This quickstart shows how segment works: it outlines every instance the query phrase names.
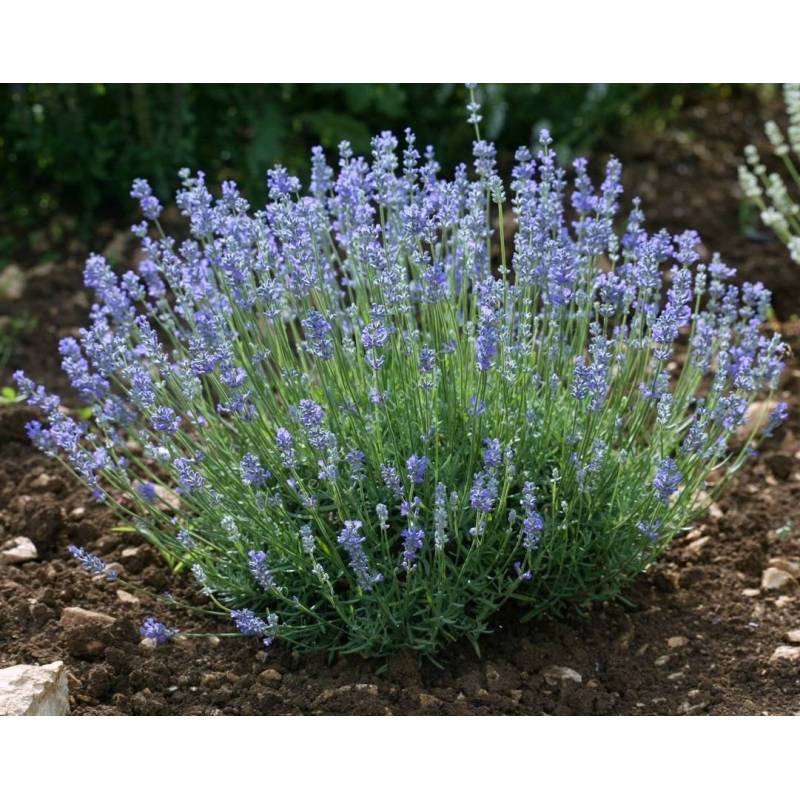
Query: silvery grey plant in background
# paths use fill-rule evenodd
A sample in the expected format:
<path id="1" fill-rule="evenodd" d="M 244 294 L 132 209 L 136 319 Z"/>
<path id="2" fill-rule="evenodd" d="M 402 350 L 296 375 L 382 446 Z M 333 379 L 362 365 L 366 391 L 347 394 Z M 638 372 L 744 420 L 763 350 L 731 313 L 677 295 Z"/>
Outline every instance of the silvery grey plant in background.
<path id="1" fill-rule="evenodd" d="M 800 206 L 796 200 L 800 195 L 800 169 L 798 165 L 800 158 L 800 84 L 788 83 L 782 88 L 789 122 L 785 133 L 775 121 L 766 122 L 765 130 L 774 154 L 783 164 L 794 185 L 788 187 L 780 172 L 770 172 L 761 161 L 757 148 L 751 144 L 745 148 L 746 164 L 739 167 L 739 183 L 745 195 L 761 212 L 761 219 L 787 245 L 792 260 L 800 265 Z"/>

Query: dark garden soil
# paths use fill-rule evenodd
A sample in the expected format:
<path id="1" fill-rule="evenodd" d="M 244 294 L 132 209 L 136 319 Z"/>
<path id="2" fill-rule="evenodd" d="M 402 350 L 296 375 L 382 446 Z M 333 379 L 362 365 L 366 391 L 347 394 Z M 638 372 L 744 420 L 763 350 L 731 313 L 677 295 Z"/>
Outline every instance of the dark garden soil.
<path id="1" fill-rule="evenodd" d="M 0 407 L 0 541 L 26 535 L 36 544 L 40 559 L 18 566 L 0 566 L 0 666 L 63 660 L 69 668 L 72 714 L 800 714 L 800 662 L 771 658 L 790 630 L 800 628 L 800 587 L 795 579 L 776 592 L 761 589 L 762 572 L 772 565 L 800 576 L 800 362 L 795 359 L 785 373 L 781 394 L 792 406 L 792 418 L 735 480 L 729 492 L 694 531 L 674 543 L 658 565 L 635 581 L 626 603 L 603 605 L 585 616 L 522 625 L 517 610 L 508 608 L 495 622 L 496 632 L 483 641 L 481 658 L 463 644 L 442 653 L 439 666 L 407 656 L 384 659 L 295 657 L 278 643 L 267 655 L 254 641 L 235 638 L 182 638 L 154 650 L 142 643 L 137 627 L 149 613 L 184 631 L 207 630 L 207 621 L 144 594 L 133 596 L 80 570 L 65 552 L 69 543 L 83 545 L 119 566 L 121 574 L 157 595 L 168 589 L 180 598 L 192 597 L 189 583 L 170 574 L 153 550 L 132 534 L 112 532 L 115 520 L 55 463 L 29 446 L 22 426 L 32 413 L 25 406 Z M 762 114 L 752 94 L 738 93 L 727 99 L 716 94 L 687 106 L 666 133 L 634 132 L 616 149 L 627 166 L 627 189 L 642 196 L 650 225 L 699 229 L 710 251 L 717 250 L 749 280 L 760 279 L 776 291 L 775 308 L 788 339 L 800 351 L 800 326 L 789 318 L 800 311 L 800 268 L 792 267 L 782 247 L 759 235 L 740 232 L 735 172 L 739 152 L 748 138 L 759 139 Z M 73 332 L 86 318 L 89 303 L 81 287 L 79 260 L 69 257 L 57 264 L 29 269 L 20 299 L 0 301 L 0 317 L 28 312 L 37 324 L 24 335 L 0 382 L 9 383 L 7 372 L 23 364 L 31 375 L 70 396 L 57 370 L 56 338 Z M 120 235 L 111 245 L 122 255 L 128 239 Z M 63 610 L 73 607 L 108 616 L 90 617 Z"/>

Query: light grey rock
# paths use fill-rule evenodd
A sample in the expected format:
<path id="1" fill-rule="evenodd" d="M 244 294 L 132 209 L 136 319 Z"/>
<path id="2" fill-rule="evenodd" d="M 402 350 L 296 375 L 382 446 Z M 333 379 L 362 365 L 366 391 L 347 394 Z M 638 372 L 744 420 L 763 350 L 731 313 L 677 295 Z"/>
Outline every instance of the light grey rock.
<path id="1" fill-rule="evenodd" d="M 702 536 L 686 546 L 686 552 L 693 556 L 700 556 L 703 550 L 711 540 L 711 536 Z"/>
<path id="2" fill-rule="evenodd" d="M 138 597 L 131 593 L 121 589 L 118 589 L 116 593 L 118 600 L 123 603 L 130 605 L 139 605 L 140 601 Z"/>
<path id="3" fill-rule="evenodd" d="M 18 536 L 6 543 L 0 553 L 0 564 L 17 564 L 38 559 L 38 553 L 36 547 L 32 541 L 26 537 Z"/>
<path id="4" fill-rule="evenodd" d="M 800 647 L 795 647 L 787 645 L 780 645 L 775 650 L 769 659 L 771 663 L 784 662 L 800 662 Z"/>
<path id="5" fill-rule="evenodd" d="M 789 572 L 775 567 L 769 567 L 762 573 L 762 589 L 766 591 L 779 591 L 789 589 L 793 589 L 796 585 L 796 580 Z"/>
<path id="6" fill-rule="evenodd" d="M 58 661 L 43 666 L 20 664 L 0 670 L 0 716 L 62 716 L 69 714 L 67 671 L 62 661 Z"/>
<path id="7" fill-rule="evenodd" d="M 685 636 L 675 636 L 671 637 L 667 640 L 667 644 L 670 649 L 677 649 L 681 648 L 685 646 L 689 643 L 689 639 Z"/>
<path id="8" fill-rule="evenodd" d="M 768 566 L 773 567 L 788 573 L 795 578 L 800 578 L 800 562 L 789 559 L 776 557 L 769 559 Z"/>
<path id="9" fill-rule="evenodd" d="M 548 683 L 555 684 L 559 682 L 571 681 L 578 684 L 582 683 L 582 676 L 575 669 L 563 666 L 553 665 L 544 669 L 542 675 Z"/>

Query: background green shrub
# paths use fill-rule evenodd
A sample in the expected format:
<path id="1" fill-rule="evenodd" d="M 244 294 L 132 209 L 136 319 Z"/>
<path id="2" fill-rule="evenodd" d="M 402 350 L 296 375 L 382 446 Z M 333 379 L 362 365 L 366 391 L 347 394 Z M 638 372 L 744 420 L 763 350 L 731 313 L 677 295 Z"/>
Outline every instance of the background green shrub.
<path id="1" fill-rule="evenodd" d="M 236 179 L 247 197 L 261 198 L 267 168 L 278 161 L 305 179 L 310 148 L 317 143 L 332 149 L 344 138 L 351 142 L 356 152 L 368 152 L 370 137 L 381 130 L 400 130 L 410 124 L 422 145 L 437 142 L 437 157 L 447 170 L 469 153 L 471 132 L 463 124 L 464 87 L 459 84 L 279 84 L 263 85 L 19 84 L 0 87 L 0 264 L 26 252 L 29 232 L 47 228 L 50 242 L 56 244 L 62 234 L 76 230 L 83 237 L 89 236 L 99 220 L 128 219 L 127 191 L 133 178 L 146 174 L 157 193 L 167 196 L 180 167 L 206 170 L 211 185 L 228 178 Z M 485 133 L 496 142 L 501 166 L 510 164 L 515 146 L 533 141 L 537 130 L 544 126 L 553 132 L 565 157 L 575 150 L 586 149 L 624 120 L 648 114 L 662 115 L 680 103 L 685 87 L 648 84 L 499 84 L 482 86 Z"/>

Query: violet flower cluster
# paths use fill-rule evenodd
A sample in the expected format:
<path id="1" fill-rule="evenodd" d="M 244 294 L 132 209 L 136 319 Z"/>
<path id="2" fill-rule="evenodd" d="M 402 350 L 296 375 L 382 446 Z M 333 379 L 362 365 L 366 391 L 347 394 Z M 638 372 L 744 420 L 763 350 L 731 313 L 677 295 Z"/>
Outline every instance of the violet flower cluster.
<path id="1" fill-rule="evenodd" d="M 267 173 L 267 206 L 255 211 L 231 181 L 214 197 L 202 174 L 184 173 L 176 201 L 189 233 L 179 242 L 157 223 L 162 206 L 144 180 L 133 186 L 145 220 L 134 228 L 143 249 L 137 269 L 120 271 L 96 254 L 86 262 L 86 286 L 95 294 L 88 325 L 60 346 L 65 371 L 93 417 L 79 421 L 64 411 L 61 400 L 19 373 L 16 381 L 43 418 L 28 427 L 37 446 L 65 461 L 93 492 L 162 549 L 171 563 L 187 569 L 240 633 L 306 650 L 383 653 L 407 647 L 431 653 L 453 638 L 482 636 L 493 613 L 510 598 L 529 605 L 531 615 L 614 596 L 701 512 L 696 499 L 741 466 L 760 436 L 785 419 L 785 406 L 770 405 L 769 419 L 749 419 L 752 400 L 771 396 L 778 386 L 786 345 L 763 329 L 771 298 L 761 283 L 740 285 L 718 255 L 701 264 L 696 233 L 649 232 L 638 199 L 623 212 L 620 162 L 610 159 L 597 187 L 584 159 L 573 163 L 571 185 L 544 130 L 536 148 L 519 148 L 509 184 L 498 173 L 494 146 L 480 138 L 480 108 L 472 92 L 468 114 L 477 132 L 472 161 L 444 178 L 432 148 L 419 151 L 413 133 L 376 135 L 367 159 L 342 142 L 334 165 L 315 147 L 308 189 L 280 166 Z M 169 632 L 150 619 L 146 636 L 166 641 Z M 105 569 L 88 554 L 75 552 L 92 572 Z"/>

